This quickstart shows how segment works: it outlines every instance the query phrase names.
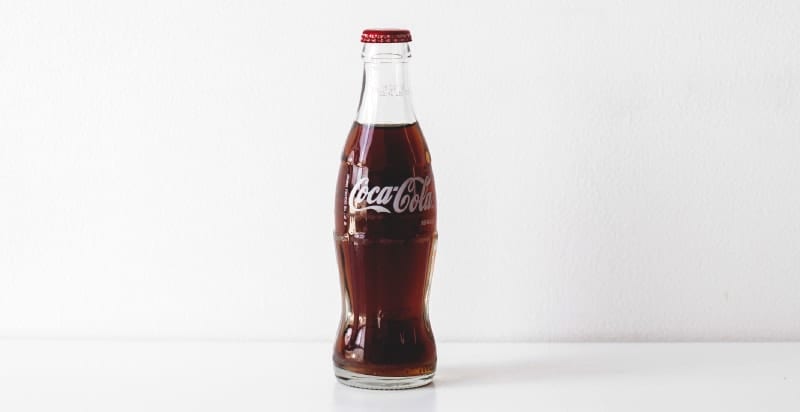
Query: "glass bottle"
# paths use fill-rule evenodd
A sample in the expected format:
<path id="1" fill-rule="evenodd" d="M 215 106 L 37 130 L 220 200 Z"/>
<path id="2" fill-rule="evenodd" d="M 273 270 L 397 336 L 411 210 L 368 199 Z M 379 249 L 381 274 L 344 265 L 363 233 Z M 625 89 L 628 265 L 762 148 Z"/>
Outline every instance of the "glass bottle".
<path id="1" fill-rule="evenodd" d="M 362 33 L 363 83 L 357 116 L 345 143 L 337 185 L 335 208 L 335 240 L 342 296 L 342 316 L 334 348 L 333 358 L 335 374 L 339 381 L 350 386 L 374 389 L 401 389 L 422 386 L 432 381 L 436 366 L 436 347 L 428 316 L 428 294 L 437 241 L 436 218 L 436 196 L 429 151 L 413 110 L 408 79 L 411 34 L 408 30 L 374 29 Z"/>

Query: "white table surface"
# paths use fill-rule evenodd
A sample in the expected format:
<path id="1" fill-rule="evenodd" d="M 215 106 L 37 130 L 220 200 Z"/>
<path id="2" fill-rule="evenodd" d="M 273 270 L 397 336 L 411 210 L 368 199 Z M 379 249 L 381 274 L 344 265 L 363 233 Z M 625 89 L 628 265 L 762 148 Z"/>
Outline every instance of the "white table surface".
<path id="1" fill-rule="evenodd" d="M 433 385 L 420 389 L 401 391 L 373 391 L 350 388 L 337 383 L 332 375 L 330 343 L 295 343 L 188 341 L 15 340 L 0 340 L 0 411 L 305 411 L 350 410 L 429 411 L 544 411 L 549 410 L 626 411 L 800 411 L 800 343 L 562 344 L 511 344 L 439 343 L 439 370 Z"/>

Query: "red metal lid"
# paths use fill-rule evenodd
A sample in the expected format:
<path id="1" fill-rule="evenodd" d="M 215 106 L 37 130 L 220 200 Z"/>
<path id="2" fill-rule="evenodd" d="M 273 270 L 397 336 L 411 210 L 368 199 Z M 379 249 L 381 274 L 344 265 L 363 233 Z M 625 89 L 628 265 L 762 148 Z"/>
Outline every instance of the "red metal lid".
<path id="1" fill-rule="evenodd" d="M 409 30 L 401 29 L 365 29 L 362 34 L 361 39 L 361 43 L 399 43 L 412 42 L 411 34 Z"/>

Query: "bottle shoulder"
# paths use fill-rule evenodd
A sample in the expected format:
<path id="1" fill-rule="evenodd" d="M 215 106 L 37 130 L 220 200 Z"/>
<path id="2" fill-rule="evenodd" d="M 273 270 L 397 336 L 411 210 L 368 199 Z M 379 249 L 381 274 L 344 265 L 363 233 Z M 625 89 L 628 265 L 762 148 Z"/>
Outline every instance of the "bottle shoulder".
<path id="1" fill-rule="evenodd" d="M 429 167 L 431 160 L 431 156 L 423 134 L 418 123 L 402 125 L 372 125 L 355 122 L 346 140 L 342 155 L 342 163 L 379 170 L 386 169 Z"/>

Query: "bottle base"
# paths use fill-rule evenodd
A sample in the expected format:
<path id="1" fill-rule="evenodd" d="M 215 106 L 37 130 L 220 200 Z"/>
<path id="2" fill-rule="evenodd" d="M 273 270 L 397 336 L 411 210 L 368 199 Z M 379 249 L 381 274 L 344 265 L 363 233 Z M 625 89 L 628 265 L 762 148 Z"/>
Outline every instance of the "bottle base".
<path id="1" fill-rule="evenodd" d="M 339 382 L 345 385 L 362 389 L 383 390 L 397 390 L 417 388 L 427 385 L 433 381 L 434 373 L 405 377 L 387 377 L 361 374 L 345 370 L 334 366 L 334 372 L 336 377 Z"/>

